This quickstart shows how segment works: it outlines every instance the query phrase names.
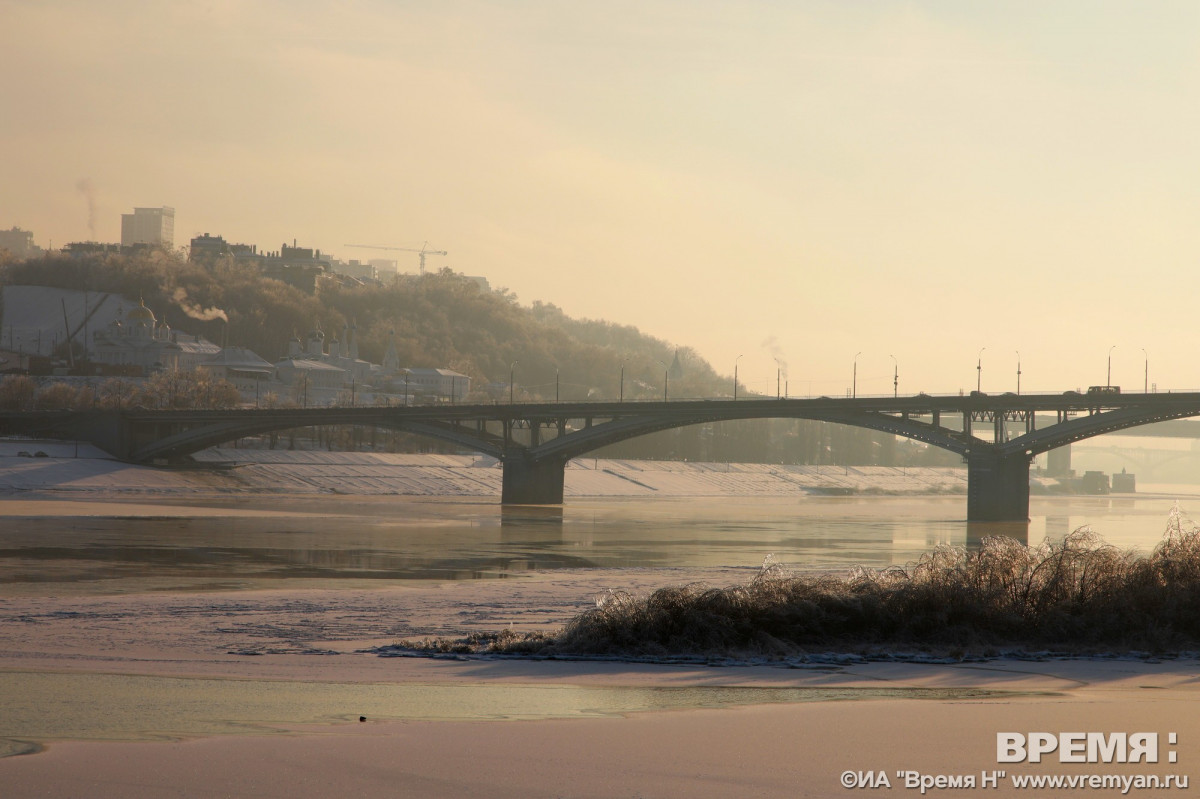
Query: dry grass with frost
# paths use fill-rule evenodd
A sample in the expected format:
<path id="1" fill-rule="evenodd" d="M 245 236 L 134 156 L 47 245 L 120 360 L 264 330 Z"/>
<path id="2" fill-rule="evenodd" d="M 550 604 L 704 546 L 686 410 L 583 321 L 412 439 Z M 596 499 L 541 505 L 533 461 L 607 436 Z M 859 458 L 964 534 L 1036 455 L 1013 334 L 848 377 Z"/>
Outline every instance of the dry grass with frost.
<path id="1" fill-rule="evenodd" d="M 1030 547 L 1005 537 L 987 538 L 976 551 L 942 545 L 908 566 L 876 570 L 857 568 L 845 577 L 795 575 L 770 560 L 750 583 L 722 588 L 696 584 L 660 588 L 646 597 L 611 591 L 556 633 L 479 635 L 460 642 L 437 641 L 408 646 L 429 651 L 577 656 L 752 656 L 786 657 L 815 652 L 891 649 L 987 653 L 1005 649 L 1046 649 L 1059 652 L 1176 651 L 1200 648 L 1200 529 L 1173 509 L 1165 537 L 1146 557 L 1108 546 L 1087 527 L 1076 531 L 1059 543 Z"/>

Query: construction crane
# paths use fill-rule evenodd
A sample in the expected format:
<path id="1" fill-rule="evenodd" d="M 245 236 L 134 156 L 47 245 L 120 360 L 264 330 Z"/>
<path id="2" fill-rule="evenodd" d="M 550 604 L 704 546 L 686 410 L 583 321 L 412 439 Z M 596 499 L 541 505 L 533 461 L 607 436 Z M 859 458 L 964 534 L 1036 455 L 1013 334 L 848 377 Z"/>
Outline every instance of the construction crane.
<path id="1" fill-rule="evenodd" d="M 419 262 L 420 274 L 425 274 L 425 261 L 426 255 L 438 255 L 445 256 L 449 254 L 445 251 L 439 251 L 427 249 L 427 241 L 419 249 L 413 248 L 390 246 L 384 246 L 353 244 L 346 244 L 342 246 L 348 247 L 363 248 L 377 250 L 391 250 L 398 251 L 415 252 L 419 253 Z"/>

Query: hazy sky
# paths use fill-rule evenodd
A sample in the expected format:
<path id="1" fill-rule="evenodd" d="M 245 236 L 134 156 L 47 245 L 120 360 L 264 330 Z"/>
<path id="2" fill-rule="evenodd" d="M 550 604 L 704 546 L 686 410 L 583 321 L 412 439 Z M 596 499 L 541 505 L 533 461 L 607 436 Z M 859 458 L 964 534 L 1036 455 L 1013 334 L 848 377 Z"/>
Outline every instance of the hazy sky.
<path id="1" fill-rule="evenodd" d="M 736 361 L 751 388 L 774 392 L 776 356 L 787 362 L 791 393 L 836 395 L 848 390 L 857 351 L 860 394 L 890 392 L 896 362 L 902 393 L 971 390 L 981 347 L 984 391 L 1014 390 L 1019 349 L 1023 390 L 1059 390 L 1103 383 L 1111 346 L 1113 383 L 1140 389 L 1146 360 L 1160 389 L 1200 388 L 1200 367 L 1191 314 L 1200 252 L 1200 3 L 1186 2 L 843 2 L 403 2 L 399 0 L 164 3 L 0 0 L 0 226 L 30 229 L 41 246 L 90 239 L 119 241 L 120 215 L 136 206 L 174 206 L 177 245 L 204 231 L 272 250 L 293 239 L 344 258 L 397 257 L 342 246 L 365 243 L 445 249 L 428 263 L 482 276 L 529 301 L 555 302 L 571 315 L 610 319 L 697 350 L 725 374 Z M 398 254 L 402 268 L 416 271 L 416 255 Z"/>

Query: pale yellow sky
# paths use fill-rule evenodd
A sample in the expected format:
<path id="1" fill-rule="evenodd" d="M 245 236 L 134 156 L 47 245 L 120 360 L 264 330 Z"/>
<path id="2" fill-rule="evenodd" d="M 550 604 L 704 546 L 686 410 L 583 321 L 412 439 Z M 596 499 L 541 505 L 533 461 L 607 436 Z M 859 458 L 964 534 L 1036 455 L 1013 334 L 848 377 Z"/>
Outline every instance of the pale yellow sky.
<path id="1" fill-rule="evenodd" d="M 552 301 L 573 315 L 610 319 L 698 350 L 723 374 L 738 370 L 752 389 L 774 392 L 775 356 L 786 360 L 792 394 L 845 393 L 858 351 L 859 394 L 891 392 L 893 364 L 900 366 L 900 392 L 973 390 L 981 347 L 984 391 L 1014 390 L 1019 349 L 1023 390 L 1060 390 L 1102 383 L 1112 345 L 1113 382 L 1140 389 L 1146 359 L 1160 389 L 1200 389 L 1200 360 L 1190 339 L 1193 277 L 1200 253 L 1200 4 L 1193 2 L 605 2 L 188 2 L 0 2 L 0 226 L 32 229 L 39 244 L 119 239 L 120 215 L 135 206 L 175 206 L 177 244 L 203 231 L 272 249 L 292 239 L 349 260 L 374 254 L 341 246 L 354 242 L 433 247 L 450 253 L 430 260 L 511 288 L 523 302 Z M 94 230 L 90 229 L 83 179 L 94 189 Z"/>

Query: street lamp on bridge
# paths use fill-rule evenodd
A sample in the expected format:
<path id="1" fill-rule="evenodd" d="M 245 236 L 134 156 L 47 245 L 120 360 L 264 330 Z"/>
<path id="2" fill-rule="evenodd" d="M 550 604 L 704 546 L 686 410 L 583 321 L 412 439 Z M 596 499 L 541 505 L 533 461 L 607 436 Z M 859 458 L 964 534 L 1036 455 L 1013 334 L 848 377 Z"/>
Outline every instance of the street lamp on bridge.
<path id="1" fill-rule="evenodd" d="M 739 354 L 735 360 L 734 378 L 733 387 L 733 398 L 736 402 L 738 389 L 738 362 L 743 355 Z"/>
<path id="2" fill-rule="evenodd" d="M 861 351 L 855 354 L 853 362 L 852 381 L 852 398 L 856 398 L 857 368 L 857 359 L 862 353 Z"/>
<path id="3" fill-rule="evenodd" d="M 1017 370 L 1016 374 L 1017 378 L 1017 385 L 1016 392 L 1019 397 L 1021 390 L 1021 356 L 1019 350 L 1016 351 L 1017 359 Z"/>
<path id="4" fill-rule="evenodd" d="M 1144 393 L 1148 393 L 1148 354 L 1145 348 L 1142 348 L 1145 358 L 1144 385 Z"/>
<path id="5" fill-rule="evenodd" d="M 981 392 L 981 369 L 982 371 L 981 360 L 982 352 L 987 349 L 983 346 L 979 351 L 977 358 L 977 392 Z"/>
<path id="6" fill-rule="evenodd" d="M 1106 386 L 1112 386 L 1111 377 L 1111 359 L 1112 351 L 1115 349 L 1116 345 L 1112 345 L 1108 352 L 1107 367 Z"/>
<path id="7" fill-rule="evenodd" d="M 664 402 L 668 401 L 668 391 L 669 371 L 669 367 L 663 360 L 657 360 L 664 368 Z"/>
<path id="8" fill-rule="evenodd" d="M 893 384 L 894 386 L 894 398 L 898 396 L 898 361 L 894 355 L 890 354 L 889 357 L 893 358 L 894 366 Z"/>
<path id="9" fill-rule="evenodd" d="M 625 358 L 620 365 L 619 392 L 619 402 L 623 402 L 623 380 L 625 365 L 629 359 Z"/>
<path id="10" fill-rule="evenodd" d="M 777 364 L 777 399 L 780 399 L 782 397 L 781 390 L 781 381 L 782 363 L 778 357 L 774 358 Z"/>

